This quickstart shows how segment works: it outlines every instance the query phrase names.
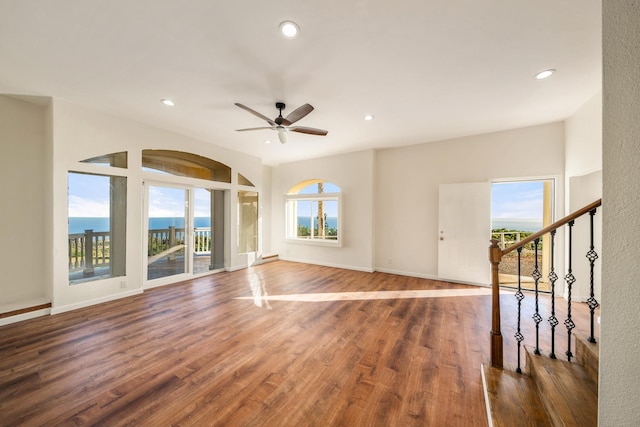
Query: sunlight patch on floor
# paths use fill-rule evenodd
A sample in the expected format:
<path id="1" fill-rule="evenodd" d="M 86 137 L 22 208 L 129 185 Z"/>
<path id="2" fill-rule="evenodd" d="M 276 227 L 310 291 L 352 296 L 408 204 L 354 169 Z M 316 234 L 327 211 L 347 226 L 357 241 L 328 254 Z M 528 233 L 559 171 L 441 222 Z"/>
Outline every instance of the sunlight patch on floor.
<path id="1" fill-rule="evenodd" d="M 324 293 L 295 294 L 279 295 L 270 295 L 262 294 L 259 298 L 263 300 L 274 301 L 319 302 L 361 300 L 403 299 L 427 298 L 448 297 L 483 296 L 491 295 L 491 288 L 473 288 L 471 289 L 452 289 L 430 290 L 379 291 L 363 292 L 346 292 Z M 254 291 L 254 296 L 240 297 L 234 299 L 255 300 L 256 296 Z"/>

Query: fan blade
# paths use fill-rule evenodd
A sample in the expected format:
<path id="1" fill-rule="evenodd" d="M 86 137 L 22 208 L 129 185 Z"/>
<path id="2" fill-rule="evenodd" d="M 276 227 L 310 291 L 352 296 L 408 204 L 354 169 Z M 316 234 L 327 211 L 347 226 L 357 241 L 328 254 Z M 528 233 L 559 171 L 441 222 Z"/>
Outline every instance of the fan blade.
<path id="1" fill-rule="evenodd" d="M 235 105 L 262 119 L 264 120 L 272 126 L 276 125 L 274 121 L 273 120 L 254 110 L 244 105 L 239 103 L 235 103 Z"/>
<path id="2" fill-rule="evenodd" d="M 314 107 L 309 104 L 304 104 L 295 110 L 285 117 L 282 124 L 288 126 L 303 118 L 304 117 L 314 110 Z"/>
<path id="3" fill-rule="evenodd" d="M 324 136 L 328 134 L 328 131 L 320 129 L 312 128 L 308 127 L 294 126 L 295 127 L 291 127 L 287 130 L 291 131 L 308 134 Z"/>
<path id="4" fill-rule="evenodd" d="M 269 130 L 274 128 L 270 127 L 255 127 L 257 128 L 252 128 L 238 129 L 235 131 L 246 131 L 263 130 Z"/>

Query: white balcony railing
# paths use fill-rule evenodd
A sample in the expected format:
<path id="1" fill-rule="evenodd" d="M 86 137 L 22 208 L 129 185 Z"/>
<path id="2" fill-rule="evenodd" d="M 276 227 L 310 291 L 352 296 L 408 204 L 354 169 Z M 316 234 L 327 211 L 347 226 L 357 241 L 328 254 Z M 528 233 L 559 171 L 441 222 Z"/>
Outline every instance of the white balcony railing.
<path id="1" fill-rule="evenodd" d="M 86 229 L 84 233 L 68 234 L 68 266 L 70 272 L 76 272 L 83 271 L 87 274 L 91 274 L 96 267 L 109 267 L 110 257 L 110 232 L 96 232 Z M 154 256 L 175 246 L 185 244 L 186 233 L 184 228 L 169 227 L 165 229 L 153 229 L 148 232 L 148 256 Z M 211 253 L 211 227 L 200 227 L 194 229 L 193 245 L 195 254 L 200 255 Z"/>

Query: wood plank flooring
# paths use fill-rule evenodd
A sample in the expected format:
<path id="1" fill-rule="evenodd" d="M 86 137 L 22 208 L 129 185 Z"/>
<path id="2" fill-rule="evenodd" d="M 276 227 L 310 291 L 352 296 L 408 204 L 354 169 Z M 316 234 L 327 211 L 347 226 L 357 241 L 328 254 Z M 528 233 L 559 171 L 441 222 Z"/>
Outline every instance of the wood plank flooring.
<path id="1" fill-rule="evenodd" d="M 140 295 L 74 311 L 0 327 L 0 426 L 130 425 L 147 426 L 487 426 L 479 365 L 489 351 L 490 310 L 491 298 L 482 288 L 380 273 L 368 273 L 280 261 L 243 270 L 209 276 L 147 291 Z M 510 342 L 513 298 L 507 293 L 502 298 L 504 343 Z M 572 307 L 578 331 L 588 329 L 583 304 Z M 515 362 L 514 348 L 505 347 L 505 362 Z M 533 297 L 523 300 L 527 310 L 533 305 Z M 549 307 L 549 298 L 541 298 L 541 307 Z"/>

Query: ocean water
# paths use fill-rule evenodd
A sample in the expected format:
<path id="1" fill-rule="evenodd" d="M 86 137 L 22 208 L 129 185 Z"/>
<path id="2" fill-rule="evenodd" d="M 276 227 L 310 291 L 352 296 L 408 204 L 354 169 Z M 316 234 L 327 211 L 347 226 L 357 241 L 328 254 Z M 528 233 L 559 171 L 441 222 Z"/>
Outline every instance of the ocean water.
<path id="1" fill-rule="evenodd" d="M 504 228 L 508 230 L 513 230 L 531 232 L 537 232 L 543 228 L 542 224 L 542 220 L 522 219 L 511 219 L 493 218 L 492 221 L 492 229 L 497 229 Z"/>
<path id="2" fill-rule="evenodd" d="M 95 232 L 109 231 L 109 218 L 81 217 L 69 217 L 69 234 L 82 233 L 89 228 Z M 506 219 L 492 219 L 492 229 L 505 228 L 509 230 L 514 230 L 534 232 L 542 229 L 542 221 L 538 220 Z M 179 228 L 184 228 L 184 218 L 166 217 L 160 218 L 150 218 L 150 229 L 163 229 L 172 226 Z M 193 219 L 195 227 L 210 227 L 210 218 L 206 217 L 197 217 Z M 298 217 L 298 225 L 309 227 L 311 222 L 308 216 Z M 327 217 L 327 224 L 329 228 L 337 228 L 337 217 Z M 317 228 L 317 218 L 314 218 L 314 228 Z"/>
<path id="3" fill-rule="evenodd" d="M 69 217 L 69 234 L 83 233 L 86 229 L 91 229 L 95 232 L 109 231 L 109 218 L 83 217 Z M 184 228 L 184 218 L 168 217 L 161 217 L 157 218 L 150 218 L 149 229 L 165 229 L 171 226 L 178 228 Z M 194 224 L 196 228 L 203 227 L 210 227 L 210 218 L 206 217 L 194 217 Z"/>
<path id="4" fill-rule="evenodd" d="M 310 227 L 310 222 L 311 224 L 310 218 L 307 216 L 300 216 L 297 218 L 298 222 L 298 226 L 303 226 Z M 338 218 L 336 217 L 328 217 L 327 215 L 326 221 L 329 229 L 334 228 L 338 229 L 337 228 Z M 314 225 L 314 228 L 317 228 L 317 218 L 314 217 L 313 221 Z"/>

